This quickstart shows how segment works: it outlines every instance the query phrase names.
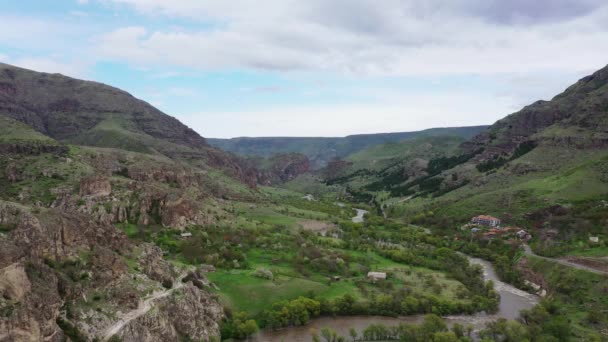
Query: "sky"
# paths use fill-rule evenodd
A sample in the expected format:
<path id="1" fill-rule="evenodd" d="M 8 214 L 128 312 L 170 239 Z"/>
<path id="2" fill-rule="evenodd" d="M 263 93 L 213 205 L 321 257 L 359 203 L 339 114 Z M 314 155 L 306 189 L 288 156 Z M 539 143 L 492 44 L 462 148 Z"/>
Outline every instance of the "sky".
<path id="1" fill-rule="evenodd" d="M 35 70 L 102 82 L 125 90 L 179 119 L 205 137 L 270 136 L 342 136 L 350 134 L 420 130 L 424 128 L 489 124 L 539 99 L 549 99 L 582 77 L 608 64 L 608 0 L 191 0 L 21 0 L 0 2 L 0 61 Z"/>

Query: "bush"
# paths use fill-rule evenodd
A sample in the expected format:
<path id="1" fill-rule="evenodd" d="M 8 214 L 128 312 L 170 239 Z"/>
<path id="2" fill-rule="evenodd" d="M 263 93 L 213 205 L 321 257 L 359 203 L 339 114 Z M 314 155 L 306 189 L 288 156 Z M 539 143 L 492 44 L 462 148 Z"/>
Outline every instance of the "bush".
<path id="1" fill-rule="evenodd" d="M 265 279 L 269 280 L 273 280 L 274 279 L 273 274 L 270 270 L 263 268 L 258 268 L 253 274 L 254 276 Z"/>

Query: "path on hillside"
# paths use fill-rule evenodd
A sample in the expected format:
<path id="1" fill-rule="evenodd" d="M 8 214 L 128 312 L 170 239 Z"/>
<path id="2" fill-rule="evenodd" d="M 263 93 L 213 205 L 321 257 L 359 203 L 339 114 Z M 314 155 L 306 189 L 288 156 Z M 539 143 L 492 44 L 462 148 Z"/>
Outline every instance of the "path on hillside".
<path id="1" fill-rule="evenodd" d="M 535 257 L 552 262 L 560 264 L 564 266 L 575 268 L 581 270 L 587 271 L 598 274 L 608 276 L 608 272 L 607 272 L 590 267 L 582 265 L 576 263 L 561 259 L 550 258 L 537 255 L 532 250 L 529 245 L 525 244 L 523 245 L 525 254 L 531 256 Z"/>
<path id="2" fill-rule="evenodd" d="M 156 291 L 139 303 L 138 308 L 124 314 L 123 314 L 121 318 L 107 329 L 103 335 L 103 341 L 108 341 L 113 336 L 122 330 L 129 322 L 142 316 L 151 310 L 154 305 L 154 301 L 168 296 L 174 291 L 183 287 L 184 285 L 183 280 L 187 275 L 187 273 L 182 273 L 176 280 L 172 288 L 162 291 Z"/>

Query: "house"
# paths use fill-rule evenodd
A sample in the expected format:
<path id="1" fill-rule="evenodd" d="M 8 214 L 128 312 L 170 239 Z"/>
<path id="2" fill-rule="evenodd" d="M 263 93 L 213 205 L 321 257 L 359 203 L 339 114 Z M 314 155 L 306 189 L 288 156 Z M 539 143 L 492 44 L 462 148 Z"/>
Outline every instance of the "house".
<path id="1" fill-rule="evenodd" d="M 595 243 L 599 243 L 599 237 L 597 236 L 590 236 L 589 239 L 590 242 Z"/>
<path id="2" fill-rule="evenodd" d="M 497 218 L 491 216 L 485 215 L 478 215 L 480 216 L 473 217 L 471 220 L 472 223 L 487 226 L 493 227 L 497 227 L 500 226 L 501 221 Z"/>
<path id="3" fill-rule="evenodd" d="M 480 231 L 480 229 L 476 227 L 475 227 L 471 229 L 471 233 L 476 233 Z"/>
<path id="4" fill-rule="evenodd" d="M 184 239 L 192 237 L 192 233 L 188 232 L 185 232 L 180 234 L 181 238 L 186 238 Z"/>
<path id="5" fill-rule="evenodd" d="M 341 278 L 340 276 L 333 276 L 332 279 L 333 281 L 338 282 L 342 279 Z"/>
<path id="6" fill-rule="evenodd" d="M 380 280 L 384 280 L 387 278 L 387 274 L 384 272 L 374 272 L 370 271 L 367 275 L 368 279 L 370 279 L 374 281 Z"/>

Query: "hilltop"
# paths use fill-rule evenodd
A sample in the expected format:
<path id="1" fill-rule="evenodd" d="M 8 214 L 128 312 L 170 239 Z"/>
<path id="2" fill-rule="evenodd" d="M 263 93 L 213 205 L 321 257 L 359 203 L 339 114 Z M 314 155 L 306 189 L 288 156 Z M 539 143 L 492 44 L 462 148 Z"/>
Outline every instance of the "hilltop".
<path id="1" fill-rule="evenodd" d="M 474 126 L 470 127 L 436 128 L 411 132 L 387 133 L 354 135 L 343 137 L 262 137 L 250 138 L 246 137 L 227 139 L 208 139 L 209 144 L 240 155 L 266 157 L 281 153 L 298 153 L 306 155 L 310 160 L 313 168 L 317 169 L 327 166 L 329 162 L 337 158 L 342 158 L 375 145 L 406 140 L 421 137 L 448 136 L 456 136 L 468 139 L 483 131 L 488 126 Z"/>

